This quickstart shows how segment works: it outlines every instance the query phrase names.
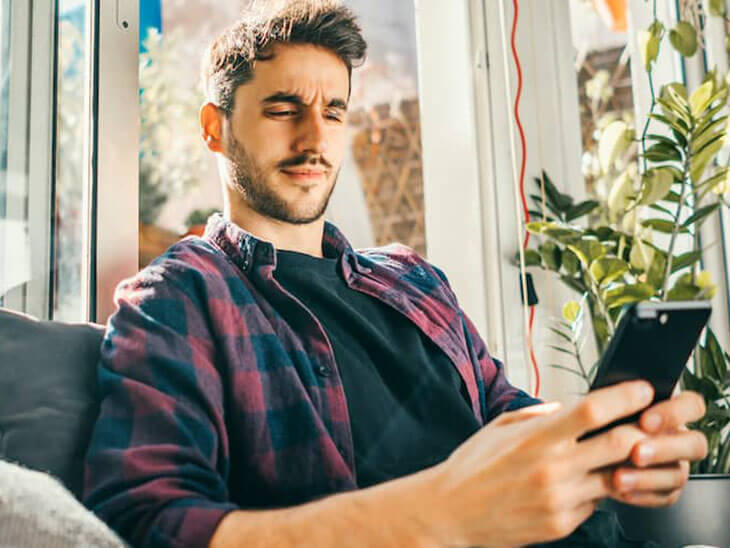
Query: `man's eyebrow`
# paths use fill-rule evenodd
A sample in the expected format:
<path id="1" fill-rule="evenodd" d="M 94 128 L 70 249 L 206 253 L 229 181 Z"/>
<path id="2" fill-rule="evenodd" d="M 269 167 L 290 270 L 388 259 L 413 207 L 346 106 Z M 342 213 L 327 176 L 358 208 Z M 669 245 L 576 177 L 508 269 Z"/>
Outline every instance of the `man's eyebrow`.
<path id="1" fill-rule="evenodd" d="M 264 103 L 288 103 L 302 106 L 306 106 L 300 95 L 284 92 L 277 92 L 261 100 Z M 327 106 L 331 108 L 338 108 L 343 110 L 347 110 L 347 102 L 344 100 L 339 98 L 335 98 L 330 100 Z"/>

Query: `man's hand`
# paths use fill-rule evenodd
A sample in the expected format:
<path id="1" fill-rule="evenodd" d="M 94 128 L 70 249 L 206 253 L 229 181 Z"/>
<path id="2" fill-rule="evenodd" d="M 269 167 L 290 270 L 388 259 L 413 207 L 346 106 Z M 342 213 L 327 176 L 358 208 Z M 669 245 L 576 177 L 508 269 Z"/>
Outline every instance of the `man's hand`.
<path id="1" fill-rule="evenodd" d="M 421 523 L 430 527 L 437 544 L 462 545 L 521 545 L 558 539 L 567 536 L 592 514 L 600 500 L 613 493 L 612 476 L 615 466 L 628 460 L 636 444 L 649 436 L 634 426 L 624 425 L 579 442 L 583 435 L 646 408 L 654 397 L 649 383 L 638 381 L 613 386 L 592 392 L 575 405 L 563 409 L 540 406 L 503 414 L 462 444 L 446 461 L 426 472 L 429 476 L 417 507 Z"/>
<path id="2" fill-rule="evenodd" d="M 706 437 L 700 432 L 687 430 L 686 424 L 699 420 L 705 413 L 704 399 L 697 393 L 686 391 L 669 400 L 656 404 L 643 413 L 639 422 L 639 428 L 648 436 L 635 445 L 631 453 L 630 465 L 620 466 L 615 470 L 612 480 L 614 491 L 611 496 L 619 501 L 642 506 L 663 506 L 675 503 L 681 494 L 681 488 L 687 481 L 689 473 L 689 461 L 704 459 L 708 449 Z"/>

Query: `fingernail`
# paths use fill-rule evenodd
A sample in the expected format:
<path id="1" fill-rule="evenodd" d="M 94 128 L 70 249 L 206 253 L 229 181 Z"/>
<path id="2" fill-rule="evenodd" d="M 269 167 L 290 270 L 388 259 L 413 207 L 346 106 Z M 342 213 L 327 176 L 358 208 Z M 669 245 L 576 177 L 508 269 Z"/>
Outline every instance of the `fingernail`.
<path id="1" fill-rule="evenodd" d="M 647 429 L 653 432 L 658 430 L 661 425 L 662 420 L 660 415 L 655 413 L 651 413 L 646 415 L 644 419 L 644 424 Z"/>
<path id="2" fill-rule="evenodd" d="M 638 451 L 638 456 L 639 460 L 645 462 L 649 460 L 654 456 L 655 452 L 654 448 L 650 445 L 640 445 Z"/>
<path id="3" fill-rule="evenodd" d="M 641 397 L 643 401 L 651 402 L 653 398 L 654 394 L 653 387 L 649 384 L 642 381 L 641 388 Z"/>
<path id="4" fill-rule="evenodd" d="M 620 476 L 620 487 L 623 489 L 628 489 L 632 487 L 636 484 L 637 481 L 636 474 L 627 473 Z"/>

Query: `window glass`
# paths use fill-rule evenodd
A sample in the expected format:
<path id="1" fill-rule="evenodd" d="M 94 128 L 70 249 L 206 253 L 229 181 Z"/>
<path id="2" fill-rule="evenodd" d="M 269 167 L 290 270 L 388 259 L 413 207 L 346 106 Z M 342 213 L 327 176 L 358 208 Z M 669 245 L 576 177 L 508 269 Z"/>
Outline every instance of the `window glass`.
<path id="1" fill-rule="evenodd" d="M 200 233 L 210 211 L 222 209 L 222 196 L 215 158 L 203 145 L 198 124 L 198 113 L 203 97 L 199 82 L 199 60 L 211 40 L 235 20 L 248 3 L 244 0 L 229 2 L 162 0 L 141 3 L 140 26 L 140 102 L 141 118 L 140 167 L 140 266 L 144 265 L 185 234 Z M 359 17 L 369 47 L 367 63 L 354 71 L 349 127 L 350 143 L 327 216 L 345 232 L 356 247 L 400 241 L 425 254 L 424 221 L 414 3 L 383 0 L 351 0 L 346 2 Z"/>
<path id="2" fill-rule="evenodd" d="M 578 81 L 581 137 L 583 151 L 582 166 L 588 192 L 605 198 L 610 188 L 609 178 L 602 178 L 597 151 L 601 131 L 613 120 L 624 119 L 630 126 L 634 127 L 634 106 L 631 83 L 629 36 L 627 32 L 627 5 L 625 1 L 605 2 L 588 2 L 584 0 L 570 0 L 571 25 L 573 45 L 576 49 L 576 69 Z M 634 156 L 630 152 L 627 157 Z"/>
<path id="3" fill-rule="evenodd" d="M 19 47 L 30 33 L 30 13 L 28 7 L 15 3 L 3 2 L 0 6 L 0 204 L 0 306 L 25 312 L 27 298 L 26 285 L 31 279 L 31 251 L 28 227 L 28 153 L 29 137 L 27 127 L 29 114 L 28 87 L 28 75 L 30 68 L 30 60 L 26 52 L 21 51 Z"/>
<path id="4" fill-rule="evenodd" d="M 85 110 L 85 88 L 88 77 L 86 66 L 86 3 L 82 0 L 60 0 L 59 5 L 58 27 L 57 112 L 56 166 L 55 183 L 54 241 L 53 318 L 63 320 L 77 320 L 84 317 L 82 294 L 82 270 L 85 214 L 84 207 L 84 152 L 86 147 L 84 114 Z"/>

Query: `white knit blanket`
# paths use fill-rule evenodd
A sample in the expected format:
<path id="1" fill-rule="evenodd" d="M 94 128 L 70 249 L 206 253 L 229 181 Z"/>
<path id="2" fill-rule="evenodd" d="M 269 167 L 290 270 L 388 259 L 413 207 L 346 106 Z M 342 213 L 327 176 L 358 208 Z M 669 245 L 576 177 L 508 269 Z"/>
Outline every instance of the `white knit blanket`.
<path id="1" fill-rule="evenodd" d="M 87 509 L 59 482 L 49 475 L 0 460 L 0 548 L 50 548 L 83 547 L 121 548 L 126 545 L 106 525 Z"/>

